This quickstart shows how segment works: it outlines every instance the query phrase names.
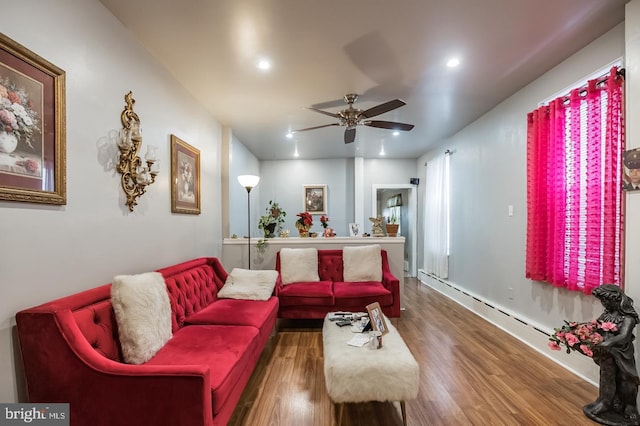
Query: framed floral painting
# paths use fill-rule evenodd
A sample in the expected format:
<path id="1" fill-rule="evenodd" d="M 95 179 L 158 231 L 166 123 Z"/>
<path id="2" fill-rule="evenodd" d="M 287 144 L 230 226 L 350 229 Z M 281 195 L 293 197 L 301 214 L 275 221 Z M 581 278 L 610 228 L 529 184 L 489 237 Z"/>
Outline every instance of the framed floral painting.
<path id="1" fill-rule="evenodd" d="M 304 197 L 304 211 L 314 214 L 327 214 L 327 189 L 326 185 L 303 185 Z"/>
<path id="2" fill-rule="evenodd" d="M 197 214 L 201 214 L 200 193 L 200 151 L 180 139 L 174 135 L 171 135 L 171 173 L 172 193 L 171 200 L 173 213 Z"/>
<path id="3" fill-rule="evenodd" d="M 65 112 L 65 72 L 11 39 L 0 33 L 0 200 L 65 205 L 66 201 L 66 145 Z"/>

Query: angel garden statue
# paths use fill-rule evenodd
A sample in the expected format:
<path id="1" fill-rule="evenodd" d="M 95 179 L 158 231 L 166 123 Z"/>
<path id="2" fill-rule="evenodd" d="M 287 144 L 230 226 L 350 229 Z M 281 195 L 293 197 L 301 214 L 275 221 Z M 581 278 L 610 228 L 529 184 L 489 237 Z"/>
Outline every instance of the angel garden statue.
<path id="1" fill-rule="evenodd" d="M 606 284 L 593 290 L 592 294 L 602 302 L 604 311 L 598 319 L 599 323 L 612 325 L 602 332 L 603 341 L 593 346 L 593 360 L 600 367 L 599 386 L 599 396 L 595 401 L 583 407 L 583 411 L 587 417 L 599 423 L 614 426 L 640 425 L 640 418 L 637 407 L 638 386 L 640 381 L 636 367 L 633 342 L 634 338 L 633 330 L 639 321 L 638 315 L 633 306 L 633 300 L 625 294 L 618 286 Z"/>
<path id="2" fill-rule="evenodd" d="M 383 216 L 378 216 L 376 217 L 370 217 L 369 219 L 372 223 L 372 235 L 375 237 L 380 237 L 385 235 L 382 225 Z"/>

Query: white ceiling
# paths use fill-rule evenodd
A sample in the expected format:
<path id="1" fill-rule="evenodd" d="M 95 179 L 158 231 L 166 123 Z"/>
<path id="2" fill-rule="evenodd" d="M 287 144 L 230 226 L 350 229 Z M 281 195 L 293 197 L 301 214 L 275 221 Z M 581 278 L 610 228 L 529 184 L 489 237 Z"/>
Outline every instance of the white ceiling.
<path id="1" fill-rule="evenodd" d="M 100 0 L 187 89 L 260 160 L 293 159 L 296 148 L 300 158 L 378 157 L 383 146 L 387 158 L 417 158 L 444 138 L 456 133 L 491 108 L 624 20 L 626 0 L 215 0 Z M 374 119 L 416 124 L 412 131 L 393 136 L 391 131 L 358 126 L 355 144 L 344 145 L 344 127 L 330 127 L 295 134 L 291 139 L 286 138 L 287 131 L 336 122 L 333 118 L 305 109 L 311 106 L 335 113 L 346 106 L 341 97 L 349 92 L 361 95 L 354 106 L 365 109 L 398 97 L 408 104 Z M 257 69 L 256 62 L 265 56 L 274 64 L 268 72 Z M 444 64 L 452 55 L 460 56 L 461 66 L 449 70 Z"/>

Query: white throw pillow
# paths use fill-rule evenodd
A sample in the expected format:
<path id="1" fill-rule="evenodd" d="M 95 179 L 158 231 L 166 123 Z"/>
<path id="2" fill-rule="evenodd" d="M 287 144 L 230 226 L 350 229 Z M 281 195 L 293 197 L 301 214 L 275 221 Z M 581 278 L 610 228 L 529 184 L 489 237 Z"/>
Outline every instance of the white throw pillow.
<path id="1" fill-rule="evenodd" d="M 380 282 L 382 279 L 382 269 L 381 246 L 377 245 L 357 246 L 347 246 L 343 247 L 343 277 L 345 282 L 370 281 Z"/>
<path id="2" fill-rule="evenodd" d="M 280 271 L 283 285 L 299 282 L 319 282 L 318 267 L 318 254 L 316 248 L 304 248 L 300 249 L 284 248 L 280 250 Z"/>
<path id="3" fill-rule="evenodd" d="M 171 307 L 163 276 L 155 271 L 136 275 L 122 275 L 114 277 L 111 290 L 112 304 L 118 326 L 120 341 L 125 362 L 132 364 L 141 364 L 149 360 L 172 336 Z"/>
<path id="4" fill-rule="evenodd" d="M 218 293 L 219 298 L 243 299 L 250 300 L 268 300 L 271 296 L 273 292 L 278 275 L 277 271 L 273 270 L 251 270 L 234 268 L 228 276 L 224 285 Z"/>

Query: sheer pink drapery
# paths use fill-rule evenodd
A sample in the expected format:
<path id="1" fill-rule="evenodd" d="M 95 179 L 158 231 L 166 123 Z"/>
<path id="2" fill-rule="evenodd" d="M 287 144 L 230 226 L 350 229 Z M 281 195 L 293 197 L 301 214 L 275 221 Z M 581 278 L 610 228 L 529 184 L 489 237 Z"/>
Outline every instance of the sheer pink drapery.
<path id="1" fill-rule="evenodd" d="M 615 66 L 605 78 L 589 81 L 586 87 L 573 90 L 567 97 L 558 98 L 528 114 L 527 141 L 527 232 L 526 277 L 590 294 L 592 289 L 604 283 L 622 285 L 621 249 L 622 245 L 622 170 L 621 155 L 624 149 L 623 102 L 623 79 Z"/>

